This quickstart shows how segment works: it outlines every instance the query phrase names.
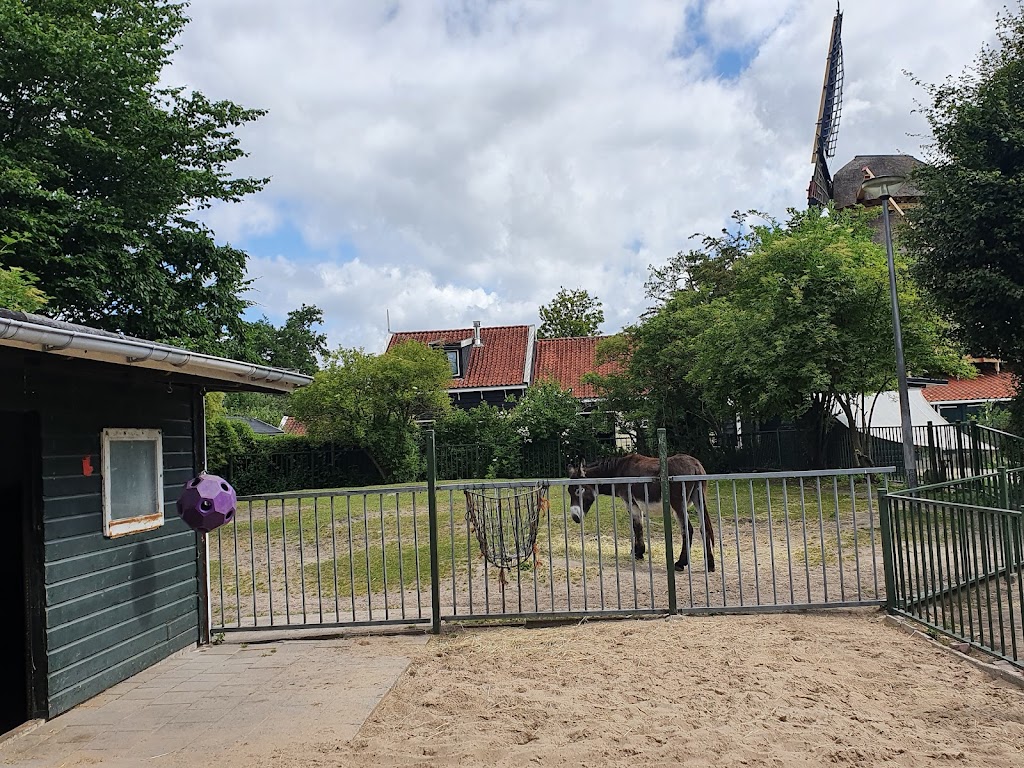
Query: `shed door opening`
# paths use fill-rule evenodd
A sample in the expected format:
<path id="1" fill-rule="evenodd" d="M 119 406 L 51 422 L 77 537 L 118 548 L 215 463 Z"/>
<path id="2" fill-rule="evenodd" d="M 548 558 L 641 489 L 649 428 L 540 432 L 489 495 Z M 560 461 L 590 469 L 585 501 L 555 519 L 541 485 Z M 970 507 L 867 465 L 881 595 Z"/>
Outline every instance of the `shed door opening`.
<path id="1" fill-rule="evenodd" d="M 4 733 L 31 719 L 31 703 L 29 664 L 30 632 L 28 587 L 29 579 L 28 556 L 33 509 L 32 498 L 32 475 L 37 438 L 32 431 L 36 422 L 27 414 L 0 411 L 0 492 L 0 522 L 3 532 L 0 536 L 0 613 L 4 618 L 4 629 L 0 634 L 0 663 L 5 684 L 0 686 L 0 733 Z"/>

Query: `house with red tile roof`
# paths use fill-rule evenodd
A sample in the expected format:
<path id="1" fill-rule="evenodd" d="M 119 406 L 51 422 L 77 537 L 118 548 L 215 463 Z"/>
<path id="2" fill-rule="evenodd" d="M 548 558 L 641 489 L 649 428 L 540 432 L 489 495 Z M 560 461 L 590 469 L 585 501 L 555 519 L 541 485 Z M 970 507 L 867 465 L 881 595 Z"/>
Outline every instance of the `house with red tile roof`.
<path id="1" fill-rule="evenodd" d="M 286 434 L 301 436 L 305 436 L 307 433 L 306 426 L 293 417 L 287 415 L 283 417 L 279 428 Z"/>
<path id="2" fill-rule="evenodd" d="M 390 350 L 401 343 L 413 340 L 444 351 L 451 367 L 452 379 L 447 390 L 454 406 L 468 409 L 485 402 L 498 407 L 505 407 L 509 395 L 521 396 L 531 383 L 534 365 L 534 352 L 536 339 L 535 326 L 529 325 L 482 327 L 478 320 L 472 328 L 401 332 L 391 333 L 386 349 Z"/>
<path id="3" fill-rule="evenodd" d="M 1005 403 L 1012 399 L 1015 391 L 1015 375 L 1004 369 L 999 361 L 984 359 L 976 359 L 975 363 L 979 369 L 979 375 L 972 379 L 951 378 L 944 384 L 926 386 L 922 393 L 925 399 L 942 417 L 951 422 L 964 421 L 990 403 Z"/>
<path id="4" fill-rule="evenodd" d="M 562 389 L 568 390 L 585 405 L 591 405 L 600 397 L 593 385 L 583 381 L 584 374 L 594 372 L 605 375 L 618 371 L 618 364 L 614 362 L 607 362 L 597 366 L 596 361 L 596 353 L 598 344 L 605 336 L 538 339 L 536 345 L 533 379 L 534 383 L 547 380 L 559 384 Z"/>

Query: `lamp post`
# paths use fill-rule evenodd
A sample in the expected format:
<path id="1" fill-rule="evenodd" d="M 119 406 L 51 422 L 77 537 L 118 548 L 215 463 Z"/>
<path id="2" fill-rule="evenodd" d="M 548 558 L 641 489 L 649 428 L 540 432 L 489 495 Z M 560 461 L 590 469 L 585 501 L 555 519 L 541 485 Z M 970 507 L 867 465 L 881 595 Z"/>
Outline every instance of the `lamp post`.
<path id="1" fill-rule="evenodd" d="M 902 340 L 899 305 L 897 291 L 889 209 L 889 201 L 906 182 L 906 178 L 899 176 L 878 176 L 865 181 L 862 188 L 865 198 L 881 199 L 887 257 L 895 349 L 902 431 L 903 455 L 908 488 L 913 488 L 917 486 L 916 464 L 906 371 Z"/>

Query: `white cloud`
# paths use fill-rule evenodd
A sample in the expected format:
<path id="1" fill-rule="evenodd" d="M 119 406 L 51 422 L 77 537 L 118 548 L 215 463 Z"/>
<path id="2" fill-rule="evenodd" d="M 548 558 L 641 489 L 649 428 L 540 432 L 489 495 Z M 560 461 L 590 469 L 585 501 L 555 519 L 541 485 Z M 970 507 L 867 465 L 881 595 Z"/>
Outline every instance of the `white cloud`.
<path id="1" fill-rule="evenodd" d="M 258 277 L 258 287 L 246 297 L 256 303 L 257 310 L 268 311 L 277 307 L 294 308 L 304 302 L 332 308 L 344 313 L 348 320 L 344 327 L 334 328 L 331 337 L 332 346 L 361 347 L 373 352 L 382 351 L 386 343 L 389 322 L 392 330 L 423 330 L 462 326 L 469 327 L 473 319 L 487 317 L 496 324 L 519 322 L 523 313 L 533 311 L 533 307 L 503 300 L 497 293 L 438 281 L 426 270 L 403 266 L 373 267 L 357 259 L 341 263 L 300 264 L 281 257 L 270 259 L 255 257 L 250 264 L 251 273 Z"/>
<path id="2" fill-rule="evenodd" d="M 377 345 L 383 339 L 384 307 L 390 307 L 393 327 L 455 326 L 471 322 L 536 322 L 536 309 L 562 286 L 587 288 L 604 301 L 609 332 L 634 319 L 644 306 L 642 287 L 650 262 L 663 263 L 695 232 L 717 232 L 735 209 L 757 208 L 781 215 L 786 206 L 804 207 L 812 140 L 833 6 L 810 0 L 683 2 L 540 3 L 532 0 L 368 3 L 313 0 L 204 0 L 189 7 L 193 18 L 168 79 L 269 111 L 267 117 L 240 132 L 250 154 L 237 170 L 273 179 L 267 190 L 239 205 L 214 210 L 209 220 L 220 236 L 237 243 L 287 227 L 301 233 L 314 260 L 252 247 L 259 302 L 276 318 L 304 301 L 324 307 L 331 343 Z M 886 2 L 863 0 L 846 8 L 844 24 L 847 94 L 834 170 L 858 153 L 919 150 L 923 119 L 911 113 L 918 91 L 901 72 L 906 68 L 932 82 L 961 69 L 993 33 L 997 0 Z M 718 50 L 752 45 L 757 53 L 737 79 L 718 78 L 709 68 Z M 711 48 L 673 57 L 687 37 L 687 8 L 704 8 L 703 31 Z M 358 261 L 344 263 L 341 247 L 356 249 Z"/>

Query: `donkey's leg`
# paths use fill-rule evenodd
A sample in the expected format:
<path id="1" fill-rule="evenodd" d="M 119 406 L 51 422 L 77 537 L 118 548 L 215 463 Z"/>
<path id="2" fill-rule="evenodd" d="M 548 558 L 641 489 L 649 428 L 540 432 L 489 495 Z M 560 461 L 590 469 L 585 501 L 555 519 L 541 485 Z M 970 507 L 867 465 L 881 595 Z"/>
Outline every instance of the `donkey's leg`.
<path id="1" fill-rule="evenodd" d="M 683 540 L 680 552 L 679 557 L 675 563 L 675 570 L 680 571 L 684 570 L 689 564 L 689 553 L 692 545 L 694 534 L 694 528 L 689 518 L 688 513 L 684 511 L 682 514 L 676 512 L 676 517 L 683 532 Z"/>
<path id="2" fill-rule="evenodd" d="M 634 501 L 631 505 L 631 509 L 633 533 L 633 546 L 634 556 L 636 560 L 642 560 L 644 556 L 646 549 L 643 532 L 643 511 L 639 502 Z"/>
<path id="3" fill-rule="evenodd" d="M 684 570 L 689 564 L 689 553 L 692 543 L 694 530 L 689 518 L 687 501 L 683 489 L 683 483 L 675 483 L 670 490 L 670 501 L 683 533 L 683 540 L 679 557 L 675 563 L 675 570 L 680 571 Z"/>

